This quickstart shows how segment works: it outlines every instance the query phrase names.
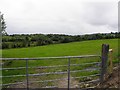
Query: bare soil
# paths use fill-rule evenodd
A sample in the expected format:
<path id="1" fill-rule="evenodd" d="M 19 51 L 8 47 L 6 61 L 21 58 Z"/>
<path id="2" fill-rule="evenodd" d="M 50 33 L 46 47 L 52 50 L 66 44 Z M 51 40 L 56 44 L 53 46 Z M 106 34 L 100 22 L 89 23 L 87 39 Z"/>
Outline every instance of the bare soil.
<path id="1" fill-rule="evenodd" d="M 68 88 L 68 80 L 66 79 L 67 80 L 62 80 L 58 82 L 58 88 Z M 76 84 L 80 83 L 74 79 L 71 79 L 70 77 L 70 88 L 77 88 L 79 86 Z M 68 76 L 64 77 L 67 78 L 67 77 Z"/>

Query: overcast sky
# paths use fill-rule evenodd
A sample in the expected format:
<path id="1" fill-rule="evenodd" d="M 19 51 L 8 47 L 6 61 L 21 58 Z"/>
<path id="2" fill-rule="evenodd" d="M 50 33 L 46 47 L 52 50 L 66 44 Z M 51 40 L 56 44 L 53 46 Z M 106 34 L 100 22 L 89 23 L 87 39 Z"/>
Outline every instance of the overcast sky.
<path id="1" fill-rule="evenodd" d="M 6 21 L 7 27 L 6 31 L 10 34 L 23 33 L 41 33 L 46 34 L 50 33 L 59 34 L 68 34 L 77 35 L 95 33 L 100 33 L 113 32 L 118 31 L 118 0 L 72 0 L 0 0 L 0 10 L 4 15 L 4 17 Z"/>

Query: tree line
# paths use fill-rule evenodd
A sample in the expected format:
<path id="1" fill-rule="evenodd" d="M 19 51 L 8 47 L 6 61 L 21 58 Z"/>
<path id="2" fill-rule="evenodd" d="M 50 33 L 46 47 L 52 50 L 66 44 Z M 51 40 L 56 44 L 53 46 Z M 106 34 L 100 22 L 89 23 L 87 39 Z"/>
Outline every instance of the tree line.
<path id="1" fill-rule="evenodd" d="M 107 39 L 110 39 L 119 38 L 119 34 L 120 34 L 119 32 L 114 32 L 116 33 L 110 32 L 112 33 L 98 33 L 94 34 L 78 35 L 72 35 L 56 34 L 18 34 L 8 35 L 6 34 L 2 36 L 2 49 L 18 48 L 27 47 L 40 46 L 52 44 L 65 43 L 80 41 L 91 40 Z"/>
<path id="2" fill-rule="evenodd" d="M 2 13 L 0 11 L 0 36 L 2 36 L 2 38 L 1 37 L 0 40 L 0 50 L 1 48 L 4 49 L 17 48 L 28 47 L 39 46 L 52 44 L 65 43 L 80 41 L 91 40 L 106 39 L 110 39 L 119 38 L 119 34 L 120 34 L 119 32 L 112 33 L 114 32 L 108 33 L 98 33 L 94 34 L 78 35 L 72 35 L 56 34 L 15 34 L 11 35 L 7 34 L 6 30 L 5 32 L 6 26 L 6 24 Z M 2 43 L 1 44 L 1 39 L 2 39 Z"/>

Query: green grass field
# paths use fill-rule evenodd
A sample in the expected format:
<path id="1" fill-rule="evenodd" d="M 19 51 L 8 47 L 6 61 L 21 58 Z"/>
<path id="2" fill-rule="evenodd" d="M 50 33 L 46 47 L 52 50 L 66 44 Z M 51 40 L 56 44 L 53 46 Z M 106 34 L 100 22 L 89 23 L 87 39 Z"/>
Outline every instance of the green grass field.
<path id="1" fill-rule="evenodd" d="M 57 44 L 42 46 L 34 47 L 26 48 L 12 49 L 2 50 L 2 57 L 4 58 L 13 57 L 11 58 L 16 57 L 16 58 L 31 57 L 46 57 L 61 56 L 69 56 L 82 55 L 95 54 L 99 54 L 97 55 L 101 54 L 101 48 L 102 44 L 109 44 L 110 46 L 110 48 L 112 48 L 114 52 L 114 54 L 115 58 L 118 52 L 118 39 L 107 39 L 105 40 L 97 40 L 89 41 L 75 42 L 63 44 Z"/>
<path id="2" fill-rule="evenodd" d="M 97 55 L 101 55 L 101 50 L 102 44 L 108 44 L 111 46 L 109 47 L 113 49 L 113 61 L 114 63 L 118 62 L 118 39 L 108 39 L 104 40 L 94 40 L 88 41 L 76 42 L 61 44 L 57 44 L 42 46 L 26 48 L 12 49 L 10 49 L 2 50 L 2 54 L 3 58 L 23 58 L 30 57 L 28 58 L 35 57 L 47 57 L 64 56 L 70 56 L 85 55 L 89 55 L 93 54 Z M 40 60 L 33 61 L 29 61 L 29 66 L 47 66 L 60 65 L 64 65 L 68 63 L 68 60 L 64 59 L 60 60 L 49 60 L 43 61 L 45 60 L 39 61 Z M 63 70 L 61 71 L 66 71 L 66 70 L 65 66 L 64 68 L 55 68 L 47 70 L 45 69 L 41 70 L 37 69 L 29 69 L 29 73 L 33 73 L 46 72 L 51 72 L 58 71 Z M 80 59 L 71 60 L 71 63 L 74 64 L 88 63 L 89 62 L 99 61 L 101 59 L 95 58 L 87 58 L 89 59 L 84 59 L 78 60 Z M 25 65 L 25 61 L 11 61 L 13 62 L 8 62 L 4 67 L 10 68 L 8 67 L 24 67 Z M 14 75 L 25 74 L 25 69 L 23 70 L 10 70 L 6 71 L 6 70 L 3 71 L 3 75 Z M 4 84 L 5 83 L 8 83 L 22 80 L 22 81 L 26 78 L 19 77 L 21 78 L 7 78 L 3 79 Z M 82 74 L 83 76 L 85 75 L 89 75 L 94 73 L 98 73 L 96 70 L 95 72 L 87 73 L 88 72 L 82 73 L 72 74 L 72 76 L 78 76 Z M 77 67 L 71 67 L 71 70 L 81 70 L 85 68 L 87 68 L 90 66 L 85 66 L 81 67 L 75 66 Z M 49 79 L 53 76 L 47 76 Z M 47 77 L 43 77 L 44 80 Z M 56 76 L 54 77 L 58 77 L 60 76 Z"/>

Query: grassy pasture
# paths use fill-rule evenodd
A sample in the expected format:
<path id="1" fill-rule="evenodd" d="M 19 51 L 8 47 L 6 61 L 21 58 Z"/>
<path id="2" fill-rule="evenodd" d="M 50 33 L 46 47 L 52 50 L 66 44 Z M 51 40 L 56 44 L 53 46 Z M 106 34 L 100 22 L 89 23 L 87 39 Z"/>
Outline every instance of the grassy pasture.
<path id="1" fill-rule="evenodd" d="M 76 42 L 61 44 L 57 44 L 42 46 L 26 48 L 12 49 L 10 49 L 2 50 L 2 56 L 5 58 L 23 58 L 30 57 L 28 58 L 35 57 L 46 57 L 63 56 L 68 56 L 85 55 L 89 55 L 93 54 L 97 55 L 101 55 L 101 46 L 103 43 L 108 44 L 111 46 L 109 47 L 113 49 L 113 56 L 114 60 L 112 61 L 117 62 L 118 60 L 117 61 L 118 53 L 118 39 L 107 39 L 105 40 L 96 40 L 90 41 Z M 29 66 L 48 66 L 61 65 L 65 65 L 69 62 L 68 61 L 67 59 L 63 59 L 61 60 L 49 60 L 43 61 L 45 60 L 38 61 L 40 60 L 32 61 L 34 60 L 28 62 Z M 41 69 L 43 70 L 37 69 L 29 69 L 29 73 L 31 74 L 36 73 L 60 71 L 65 71 L 68 69 L 65 67 L 60 67 L 62 68 L 57 68 Z M 75 59 L 71 60 L 71 64 L 79 64 L 83 63 L 96 62 L 100 60 L 101 59 L 95 58 L 89 58 L 85 59 Z M 11 62 L 7 62 L 7 63 L 4 67 L 8 68 L 9 67 L 24 67 L 25 65 L 25 61 L 13 61 Z M 3 75 L 14 75 L 25 74 L 25 69 L 21 70 L 3 70 Z M 26 78 L 24 77 L 17 78 L 17 77 L 15 78 L 5 78 L 3 79 L 3 83 L 9 83 L 13 82 L 22 81 Z M 74 76 L 78 76 L 81 75 L 83 76 L 90 75 L 94 73 L 99 73 L 96 71 L 92 72 L 85 72 L 74 74 L 74 73 L 70 75 Z M 82 66 L 71 67 L 71 70 L 80 70 L 91 67 L 90 66 L 90 65 L 88 66 Z M 47 75 L 48 78 L 46 79 L 51 79 L 51 75 Z M 57 78 L 58 77 L 63 77 L 61 76 L 56 75 L 53 77 Z M 47 78 L 45 76 L 41 78 L 43 79 Z"/>
<path id="2" fill-rule="evenodd" d="M 3 59 L 5 56 L 5 58 L 12 57 L 12 58 L 14 57 L 18 58 L 29 57 L 46 57 L 61 56 L 71 56 L 80 55 L 95 54 L 101 54 L 101 46 L 103 43 L 108 44 L 110 45 L 110 49 L 111 47 L 114 51 L 114 56 L 116 57 L 118 50 L 118 39 L 107 39 L 105 40 L 95 40 L 89 41 L 75 42 L 63 44 L 56 44 L 43 46 L 33 47 L 27 48 L 11 49 L 2 50 L 2 55 Z"/>

